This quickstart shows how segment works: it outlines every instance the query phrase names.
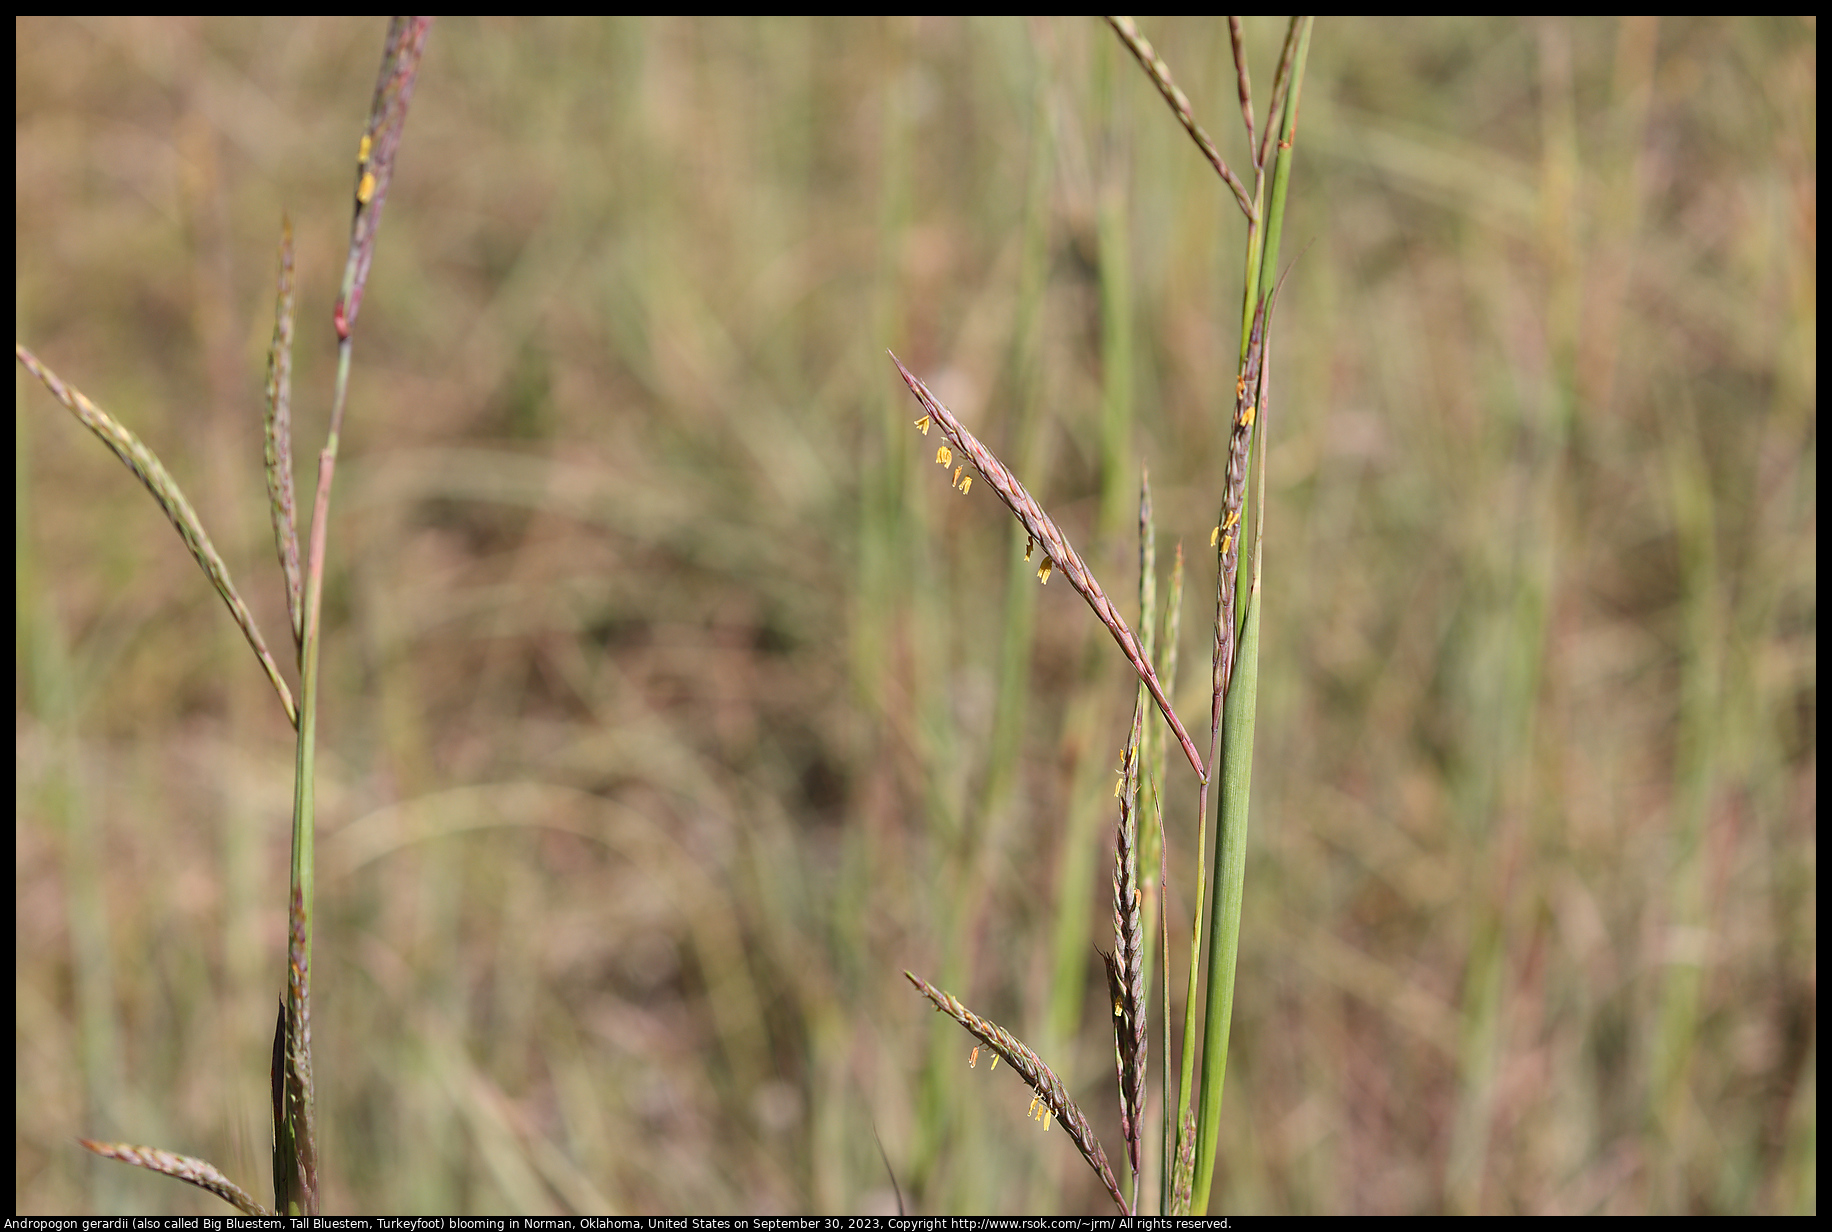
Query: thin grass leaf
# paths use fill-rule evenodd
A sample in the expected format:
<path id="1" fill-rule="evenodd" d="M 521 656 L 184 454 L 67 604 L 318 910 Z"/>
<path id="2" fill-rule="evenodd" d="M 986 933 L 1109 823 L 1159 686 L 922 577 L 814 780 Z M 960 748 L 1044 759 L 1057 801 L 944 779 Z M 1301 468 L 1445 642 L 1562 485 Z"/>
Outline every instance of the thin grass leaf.
<path id="1" fill-rule="evenodd" d="M 264 463 L 277 551 L 283 572 L 297 664 L 303 648 L 303 591 L 296 518 L 292 446 L 291 399 L 291 364 L 295 317 L 294 250 L 290 219 L 284 213 L 274 331 L 268 359 L 264 429 Z"/>
<path id="2" fill-rule="evenodd" d="M 1307 57 L 1309 35 L 1314 17 L 1292 18 L 1289 23 L 1274 81 L 1274 87 L 1268 110 L 1268 116 L 1288 115 L 1292 122 L 1281 135 L 1282 148 L 1288 150 L 1295 137 L 1296 107 L 1286 108 L 1288 92 L 1301 83 L 1302 74 L 1299 68 L 1301 57 Z M 1279 130 L 1278 126 L 1269 125 L 1262 135 L 1255 166 L 1264 167 L 1270 152 L 1268 144 Z"/>
<path id="3" fill-rule="evenodd" d="M 1257 694 L 1257 658 L 1262 606 L 1256 543 L 1255 562 L 1250 581 L 1234 679 L 1228 697 L 1217 815 L 1216 870 L 1212 893 L 1207 996 L 1203 1014 L 1204 1038 L 1193 1213 L 1205 1213 L 1212 1183 L 1227 1060 L 1235 975 L 1237 970 Z"/>
<path id="4" fill-rule="evenodd" d="M 965 428 L 892 353 L 892 357 L 903 378 L 926 412 L 918 424 L 926 432 L 930 420 L 939 425 L 952 446 L 971 462 L 1047 555 L 1039 573 L 1046 581 L 1051 567 L 1060 568 L 1107 628 L 1144 683 L 1166 720 L 1170 723 L 1194 771 L 1206 782 L 1207 775 L 1201 758 L 1170 703 L 1150 662 L 1144 655 L 1134 633 L 1059 528 L 994 454 Z M 937 457 L 949 456 L 945 445 Z"/>
<path id="5" fill-rule="evenodd" d="M 1257 659 L 1262 612 L 1261 581 L 1265 511 L 1266 424 L 1271 404 L 1270 311 L 1279 287 L 1275 282 L 1259 323 L 1258 364 L 1254 386 L 1244 388 L 1258 409 L 1259 477 L 1252 513 L 1254 544 L 1250 577 L 1245 583 L 1244 622 L 1229 670 L 1216 818 L 1216 876 L 1212 892 L 1207 995 L 1204 1008 L 1202 1073 L 1191 1211 L 1205 1214 L 1211 1192 L 1231 1026 L 1231 1014 L 1238 959 L 1257 694 Z M 1262 259 L 1276 264 L 1311 25 L 1309 18 L 1294 19 L 1288 54 L 1289 76 L 1283 63 L 1280 76 L 1291 83 L 1280 112 L 1278 150 L 1273 172 L 1273 189 Z M 1276 265 L 1261 266 L 1261 283 Z"/>
<path id="6" fill-rule="evenodd" d="M 1157 905 L 1162 978 L 1161 1053 L 1161 1095 L 1160 1112 L 1163 1124 L 1163 1152 L 1160 1171 L 1160 1213 L 1170 1213 L 1172 1194 L 1172 1165 L 1176 1152 L 1177 1103 L 1173 1097 L 1171 1066 L 1171 1016 L 1169 916 L 1167 893 L 1168 877 L 1168 847 L 1163 820 L 1162 796 L 1156 776 L 1162 773 L 1161 759 L 1153 775 L 1153 827 L 1157 840 L 1157 886 L 1147 888 L 1147 895 Z M 1175 552 L 1166 615 L 1165 677 L 1167 688 L 1174 690 L 1178 664 L 1178 642 L 1184 569 L 1182 546 L 1179 541 Z"/>
<path id="7" fill-rule="evenodd" d="M 941 991 L 907 970 L 905 976 L 941 1012 L 946 1013 L 1015 1069 L 1063 1127 L 1091 1167 L 1095 1170 L 1122 1213 L 1128 1213 L 1127 1205 L 1102 1148 L 1083 1114 L 1070 1098 L 1060 1079 L 1027 1047 L 998 1025 L 977 1016 L 952 995 Z"/>
<path id="8" fill-rule="evenodd" d="M 264 1207 L 207 1161 L 154 1148 L 120 1143 L 105 1143 L 78 1138 L 80 1145 L 99 1156 L 128 1163 L 184 1181 L 213 1193 L 249 1216 L 273 1217 L 277 1212 Z"/>
<path id="9" fill-rule="evenodd" d="M 16 344 L 16 359 L 129 468 L 154 497 L 216 589 L 258 657 L 291 722 L 297 725 L 297 712 L 291 694 L 253 618 L 233 584 L 227 568 L 184 494 L 150 449 L 132 433 L 74 388 L 67 385 L 23 345 Z"/>
<path id="10" fill-rule="evenodd" d="M 279 1000 L 272 1046 L 270 1073 L 272 1116 L 272 1175 L 275 1211 L 285 1212 L 302 1207 L 297 1181 L 296 1157 L 297 1153 L 286 1112 L 287 1102 L 286 1060 L 287 1016 L 286 997 Z"/>

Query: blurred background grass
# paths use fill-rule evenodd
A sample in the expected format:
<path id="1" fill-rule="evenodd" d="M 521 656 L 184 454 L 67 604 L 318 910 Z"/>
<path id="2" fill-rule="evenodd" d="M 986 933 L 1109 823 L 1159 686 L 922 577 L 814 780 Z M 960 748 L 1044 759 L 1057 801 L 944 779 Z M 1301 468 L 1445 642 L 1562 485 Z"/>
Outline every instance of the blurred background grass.
<path id="1" fill-rule="evenodd" d="M 892 346 L 1027 479 L 1117 596 L 1133 593 L 1137 466 L 1151 466 L 1161 533 L 1190 549 L 1178 710 L 1200 722 L 1213 606 L 1210 555 L 1239 320 L 1239 212 L 1110 33 L 1090 21 L 447 21 L 430 39 L 363 315 L 329 551 L 314 1023 L 328 1211 L 895 1211 L 881 1143 L 913 1213 L 1100 1209 L 1105 1199 L 1066 1139 L 1027 1122 L 1019 1079 L 966 1066 L 971 1040 L 909 990 L 908 965 L 1023 1036 L 1062 1072 L 1118 1159 L 1111 1045 L 1092 943 L 1105 937 L 1112 778 L 1133 694 L 1120 656 L 1066 585 L 1037 588 L 997 500 L 950 493 L 883 349 Z M 1286 254 L 1310 243 L 1280 304 L 1254 833 L 1216 1207 L 1235 1212 L 1804 1211 L 1816 1210 L 1816 26 L 1810 21 L 1466 21 L 1322 23 L 1305 90 Z M 290 732 L 237 632 L 144 492 L 42 392 L 21 383 L 16 428 L 16 1209 L 223 1212 L 209 1195 L 83 1154 L 79 1133 L 200 1154 L 267 1194 L 267 1050 L 282 971 Z M 379 20 L 16 22 L 16 305 L 19 339 L 143 436 L 189 491 L 271 639 L 286 626 L 261 490 L 258 402 L 281 209 L 296 221 L 302 293 L 295 401 L 303 484 L 322 436 L 355 146 L 381 51 Z M 1243 157 L 1225 29 L 1219 22 L 1142 19 L 1229 158 Z M 1169 766 L 1174 918 L 1189 911 L 1194 790 Z M 1262 122 L 1281 23 L 1248 23 Z"/>

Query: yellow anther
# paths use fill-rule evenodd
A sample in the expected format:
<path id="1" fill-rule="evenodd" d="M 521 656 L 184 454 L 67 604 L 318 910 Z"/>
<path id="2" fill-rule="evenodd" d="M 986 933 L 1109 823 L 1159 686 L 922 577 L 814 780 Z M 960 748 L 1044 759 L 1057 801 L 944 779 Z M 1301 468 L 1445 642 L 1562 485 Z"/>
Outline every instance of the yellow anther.
<path id="1" fill-rule="evenodd" d="M 1210 542 L 1212 547 L 1218 545 L 1221 528 L 1219 525 L 1212 529 Z"/>
<path id="2" fill-rule="evenodd" d="M 1234 541 L 1234 535 L 1230 532 L 1223 540 L 1221 544 L 1221 551 L 1224 556 L 1232 549 Z"/>
<path id="3" fill-rule="evenodd" d="M 1123 769 L 1120 773 L 1114 789 L 1114 797 L 1119 798 L 1122 794 L 1126 780 Z"/>
<path id="4" fill-rule="evenodd" d="M 1223 527 L 1230 530 L 1238 523 L 1241 511 L 1237 508 L 1230 511 L 1224 521 Z"/>
<path id="5" fill-rule="evenodd" d="M 1027 536 L 1027 543 L 1024 555 L 1024 559 L 1027 561 L 1031 560 L 1033 550 L 1035 545 L 1033 537 Z"/>
<path id="6" fill-rule="evenodd" d="M 366 134 L 360 140 L 358 159 L 359 165 L 363 164 L 367 162 L 372 148 L 372 139 L 370 135 Z"/>
<path id="7" fill-rule="evenodd" d="M 977 1068 L 977 1060 L 980 1050 L 977 1044 L 973 1049 L 970 1055 L 970 1068 Z"/>
<path id="8" fill-rule="evenodd" d="M 1256 407 L 1252 405 L 1248 405 L 1241 413 L 1239 422 L 1242 427 L 1251 427 L 1254 421 L 1256 412 Z"/>
<path id="9" fill-rule="evenodd" d="M 964 467 L 964 465 L 957 465 L 954 470 L 951 480 L 951 486 L 958 487 Z"/>
<path id="10" fill-rule="evenodd" d="M 968 493 L 974 476 L 968 475 L 962 479 L 959 490 L 964 495 Z"/>
<path id="11" fill-rule="evenodd" d="M 1038 576 L 1041 584 L 1046 585 L 1054 566 L 1053 558 L 1046 557 L 1038 569 Z"/>
<path id="12" fill-rule="evenodd" d="M 360 179 L 356 194 L 359 204 L 367 205 L 373 195 L 376 185 L 375 177 L 372 173 L 365 171 Z"/>
<path id="13" fill-rule="evenodd" d="M 923 435 L 927 436 L 931 422 L 931 417 L 926 414 L 918 420 L 914 422 L 914 426 L 916 426 Z"/>
<path id="14" fill-rule="evenodd" d="M 936 459 L 937 464 L 945 467 L 950 464 L 952 457 L 950 448 L 944 444 L 938 448 Z"/>
<path id="15" fill-rule="evenodd" d="M 995 1070 L 999 1060 L 999 1055 L 995 1052 L 993 1056 L 989 1071 Z"/>

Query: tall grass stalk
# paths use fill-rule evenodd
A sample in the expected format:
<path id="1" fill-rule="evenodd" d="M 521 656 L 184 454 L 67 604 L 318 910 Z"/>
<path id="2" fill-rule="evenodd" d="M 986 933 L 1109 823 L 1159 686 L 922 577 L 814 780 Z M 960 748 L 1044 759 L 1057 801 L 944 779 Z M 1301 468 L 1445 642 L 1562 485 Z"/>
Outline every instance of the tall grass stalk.
<path id="1" fill-rule="evenodd" d="M 1242 115 L 1251 162 L 1251 189 L 1228 165 L 1163 61 L 1129 18 L 1111 16 L 1108 23 L 1139 62 L 1231 193 L 1247 220 L 1239 374 L 1228 410 L 1228 463 L 1212 543 L 1217 553 L 1210 748 L 1204 760 L 1177 715 L 1154 662 L 1155 543 L 1148 483 L 1142 480 L 1140 508 L 1140 637 L 1135 633 L 1055 523 L 1004 464 L 893 355 L 897 368 L 922 409 L 917 429 L 942 428 L 935 461 L 951 471 L 951 486 L 967 495 L 976 477 L 988 484 L 1025 529 L 1025 560 L 1040 548 L 1037 576 L 1042 583 L 1059 569 L 1110 633 L 1140 681 L 1131 734 L 1122 753 L 1114 875 L 1114 951 L 1103 952 L 1113 1016 L 1121 1123 L 1131 1175 L 1130 1201 L 1115 1185 L 1099 1144 L 1046 1066 L 1026 1065 L 1019 1070 L 1062 1122 L 1123 1213 L 1138 1214 L 1142 1189 L 1146 1040 L 1146 906 L 1154 883 L 1161 892 L 1164 878 L 1141 880 L 1139 806 L 1142 755 L 1154 784 L 1162 768 L 1143 724 L 1148 699 L 1162 715 L 1198 779 L 1197 889 L 1175 1116 L 1169 1111 L 1169 935 L 1162 935 L 1166 1066 L 1160 1140 L 1164 1146 L 1157 1187 L 1161 1209 L 1168 1213 L 1206 1212 L 1211 1197 L 1239 948 L 1258 677 L 1265 491 L 1262 440 L 1270 403 L 1270 341 L 1281 237 L 1312 19 L 1292 19 L 1274 81 L 1267 128 L 1257 133 L 1241 22 L 1229 20 Z M 1007 1060 L 1021 1045 L 972 1014 L 955 998 L 910 975 L 919 990 Z M 1209 886 L 1203 851 L 1210 790 L 1217 782 L 1214 847 L 1218 866 Z M 1259 453 L 1260 481 L 1251 506 L 1244 501 L 1254 454 Z M 1209 890 L 1206 969 L 1201 966 L 1204 888 Z M 1168 864 L 1153 787 L 1158 860 Z M 1248 572 L 1239 571 L 1240 549 L 1252 534 Z M 1200 1074 L 1195 1068 L 1197 1034 L 1202 1039 Z"/>
<path id="2" fill-rule="evenodd" d="M 225 601 L 273 685 L 297 737 L 289 887 L 286 974 L 274 1035 L 271 1066 L 274 1205 L 266 1208 L 209 1162 L 146 1146 L 78 1139 L 89 1151 L 181 1179 L 215 1194 L 249 1215 L 318 1215 L 320 1186 L 311 1049 L 310 997 L 314 888 L 314 785 L 321 615 L 330 499 L 347 396 L 354 330 L 373 257 L 374 247 L 431 17 L 395 17 L 390 25 L 367 124 L 359 140 L 351 234 L 345 270 L 333 313 L 338 357 L 328 436 L 320 455 L 309 546 L 302 574 L 293 498 L 290 376 L 295 307 L 291 221 L 283 218 L 275 325 L 267 373 L 264 455 L 271 516 L 283 576 L 300 691 L 297 705 L 196 511 L 156 456 L 135 435 L 16 343 L 16 359 L 126 464 L 150 491 Z"/>

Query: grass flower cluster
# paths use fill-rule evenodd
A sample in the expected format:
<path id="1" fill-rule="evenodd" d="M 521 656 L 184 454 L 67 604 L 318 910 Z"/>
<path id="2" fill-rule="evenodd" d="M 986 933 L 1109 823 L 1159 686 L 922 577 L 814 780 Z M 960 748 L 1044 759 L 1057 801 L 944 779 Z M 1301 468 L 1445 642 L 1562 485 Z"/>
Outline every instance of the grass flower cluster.
<path id="1" fill-rule="evenodd" d="M 1250 193 L 1199 124 L 1165 63 L 1129 18 L 1109 18 L 1115 33 L 1141 64 L 1232 193 L 1246 218 L 1248 280 L 1243 344 L 1230 421 L 1228 463 L 1211 544 L 1217 551 L 1210 754 L 1205 762 L 1174 710 L 1145 648 L 1062 532 L 1013 475 L 898 359 L 893 361 L 924 412 L 916 426 L 926 435 L 932 420 L 1018 519 L 1028 538 L 1046 553 L 1037 575 L 1047 583 L 1052 565 L 1061 569 L 1114 639 L 1138 676 L 1142 692 L 1122 759 L 1114 878 L 1114 951 L 1103 952 L 1112 1009 L 1122 1126 L 1131 1178 L 1131 1199 L 1115 1184 L 1102 1149 L 1053 1074 L 1028 1052 L 999 1030 L 996 1050 L 1014 1065 L 1063 1123 L 1123 1214 L 1141 1212 L 1147 1045 L 1143 892 L 1139 864 L 1138 794 L 1145 691 L 1167 721 L 1200 784 L 1198 812 L 1206 826 L 1208 792 L 1219 771 L 1214 843 L 1220 862 L 1208 918 L 1207 1000 L 1200 1015 L 1195 1011 L 1205 918 L 1199 909 L 1191 923 L 1191 957 L 1175 1117 L 1167 1080 L 1163 1103 L 1160 1209 L 1166 1214 L 1206 1213 L 1212 1182 L 1238 955 L 1257 685 L 1264 462 L 1260 449 L 1262 487 L 1251 517 L 1242 517 L 1254 440 L 1263 439 L 1270 401 L 1270 325 L 1283 212 L 1311 28 L 1310 19 L 1292 19 L 1274 85 L 1270 124 L 1255 142 L 1254 112 L 1241 25 L 1231 22 L 1242 114 L 1255 184 Z M 1141 623 L 1149 629 L 1160 616 L 1152 608 L 1152 526 L 1148 483 L 1141 482 Z M 988 1025 L 911 974 L 917 988 L 981 1040 L 994 1044 Z M 1240 547 L 1250 527 L 1255 535 L 1250 578 L 1239 577 Z M 1202 1036 L 1202 1076 L 1192 1089 L 1196 1035 Z M 1196 855 L 1198 900 L 1206 875 L 1200 843 Z M 1156 849 L 1164 859 L 1162 816 L 1156 816 Z M 1170 974 L 1166 936 L 1163 976 L 1168 1004 Z M 944 445 L 936 460 L 946 466 L 952 456 Z M 1168 930 L 1170 914 L 1160 906 L 1160 923 Z M 959 469 L 953 485 L 967 491 Z"/>
<path id="2" fill-rule="evenodd" d="M 348 260 L 332 317 L 340 353 L 327 442 L 320 454 L 308 559 L 302 575 L 293 496 L 290 376 L 295 306 L 291 221 L 283 220 L 275 330 L 269 355 L 264 454 L 276 550 L 281 563 L 301 694 L 296 703 L 200 518 L 163 465 L 134 434 L 47 368 L 21 344 L 16 344 L 16 359 L 126 464 L 155 498 L 219 593 L 262 664 L 298 737 L 285 977 L 274 1034 L 271 1069 L 274 1206 L 264 1207 L 208 1162 L 152 1147 L 79 1139 L 95 1155 L 136 1165 L 202 1187 L 250 1215 L 316 1216 L 321 1210 L 311 1024 L 317 690 L 324 574 L 331 493 L 347 396 L 353 335 L 431 17 L 399 17 L 389 27 L 368 123 L 359 142 Z"/>
<path id="3" fill-rule="evenodd" d="M 1210 1214 L 1794 1213 L 1816 1208 L 1816 38 L 1810 18 L 1336 18 L 1315 27 L 1277 244 L 1284 18 L 488 18 L 437 23 L 391 179 L 369 121 L 385 19 L 74 15 L 16 19 L 16 1208 L 24 1214 L 197 1216 L 310 1202 L 301 1151 L 310 1138 L 319 1211 L 484 1215 L 1112 1213 L 1119 1202 L 1037 1086 L 904 972 L 1030 1051 L 1078 1111 L 1128 1210 L 1195 1210 L 1205 1161 Z M 890 350 L 1027 496 L 1014 507 L 885 357 Z M 302 727 L 312 734 L 310 891 L 293 873 Z M 320 455 L 334 398 L 344 398 L 321 564 L 314 564 Z M 360 298 L 337 277 L 377 201 L 387 213 Z M 1250 827 L 1224 803 L 1252 735 Z M 1069 546 L 1132 645 L 1066 579 Z M 319 663 L 309 702 L 301 659 L 312 592 Z M 1018 517 L 1033 504 L 1064 542 L 1059 554 Z"/>

